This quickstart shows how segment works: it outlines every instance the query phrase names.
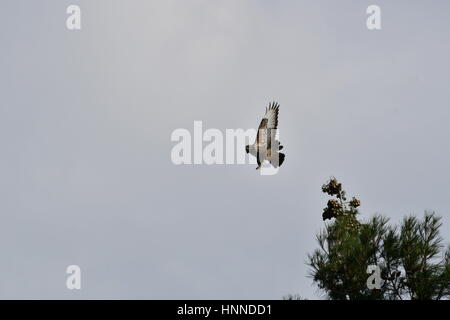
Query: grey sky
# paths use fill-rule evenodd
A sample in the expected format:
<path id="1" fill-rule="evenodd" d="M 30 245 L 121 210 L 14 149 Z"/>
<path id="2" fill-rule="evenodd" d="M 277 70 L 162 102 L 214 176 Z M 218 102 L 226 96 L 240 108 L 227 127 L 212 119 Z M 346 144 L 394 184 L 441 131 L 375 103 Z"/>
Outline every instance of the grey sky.
<path id="1" fill-rule="evenodd" d="M 0 251 L 0 298 L 236 298 L 276 299 L 293 292 L 309 298 L 321 298 L 307 274 L 306 254 L 316 248 L 315 235 L 323 226 L 321 214 L 327 200 L 319 188 L 332 174 L 342 181 L 349 194 L 361 198 L 363 218 L 379 212 L 397 222 L 406 214 L 422 215 L 427 208 L 443 216 L 445 241 L 450 241 L 449 104 L 450 57 L 448 1 L 294 1 L 55 1 L 0 1 Z M 170 133 L 177 128 L 193 129 L 193 120 L 202 120 L 204 128 L 256 128 L 269 100 L 280 102 L 280 137 L 288 157 L 277 176 L 259 176 L 252 165 L 216 166 L 174 166 L 170 159 Z M 65 286 L 65 268 L 72 263 L 82 268 L 82 291 L 68 291 Z M 68 31 L 65 26 L 67 5 L 79 4 L 82 11 L 82 31 Z M 366 30 L 366 6 L 375 3 L 382 8 L 382 31 Z"/>

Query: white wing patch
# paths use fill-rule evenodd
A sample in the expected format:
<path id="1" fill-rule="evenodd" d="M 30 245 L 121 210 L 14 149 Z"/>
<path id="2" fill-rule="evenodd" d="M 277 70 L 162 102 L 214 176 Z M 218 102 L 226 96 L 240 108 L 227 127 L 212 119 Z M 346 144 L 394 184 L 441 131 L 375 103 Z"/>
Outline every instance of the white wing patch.
<path id="1" fill-rule="evenodd" d="M 268 119 L 267 128 L 270 129 L 276 129 L 278 125 L 278 113 L 279 107 L 278 103 L 272 102 L 274 103 L 269 104 L 269 106 L 270 107 L 266 108 L 266 112 L 264 116 L 265 119 Z"/>

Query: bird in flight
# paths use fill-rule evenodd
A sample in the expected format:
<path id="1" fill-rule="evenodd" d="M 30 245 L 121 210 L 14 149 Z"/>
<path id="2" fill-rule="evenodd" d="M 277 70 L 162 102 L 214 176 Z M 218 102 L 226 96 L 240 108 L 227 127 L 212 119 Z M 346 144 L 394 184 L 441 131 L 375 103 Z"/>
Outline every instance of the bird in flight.
<path id="1" fill-rule="evenodd" d="M 266 110 L 265 114 L 260 123 L 255 143 L 251 145 L 246 145 L 246 152 L 251 154 L 256 157 L 258 165 L 256 169 L 260 169 L 262 163 L 266 160 L 275 168 L 281 166 L 284 161 L 285 157 L 284 153 L 279 152 L 283 147 L 275 137 L 278 126 L 278 122 L 279 104 L 275 102 L 271 102 Z"/>

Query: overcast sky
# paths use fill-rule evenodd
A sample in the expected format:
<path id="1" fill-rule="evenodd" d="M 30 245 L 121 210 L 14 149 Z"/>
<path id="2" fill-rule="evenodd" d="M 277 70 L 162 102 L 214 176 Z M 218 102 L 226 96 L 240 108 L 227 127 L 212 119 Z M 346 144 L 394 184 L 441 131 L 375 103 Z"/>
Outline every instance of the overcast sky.
<path id="1" fill-rule="evenodd" d="M 321 185 L 332 175 L 341 180 L 349 195 L 361 198 L 361 219 L 380 212 L 397 222 L 407 214 L 423 215 L 424 210 L 434 210 L 444 218 L 443 232 L 447 244 L 450 240 L 450 153 L 449 149 L 450 89 L 449 1 L 434 1 L 251 1 L 197 0 L 159 1 L 33 1 L 1 0 L 0 11 L 0 298 L 253 299 L 278 299 L 289 293 L 312 299 L 323 298 L 307 275 L 306 256 L 316 248 L 315 234 L 324 226 L 321 215 L 328 198 L 321 193 Z M 276 176 L 260 176 L 253 165 L 174 165 L 171 160 L 171 132 L 180 127 L 192 131 L 194 119 L 203 121 L 204 128 L 256 128 L 269 101 L 280 102 L 280 138 L 285 148 L 286 160 Z M 82 30 L 70 32 L 66 27 L 66 7 L 72 3 L 82 7 Z M 366 27 L 366 7 L 374 2 L 381 7 L 382 31 L 369 31 Z M 78 264 L 82 271 L 82 290 L 66 289 L 66 266 Z"/>

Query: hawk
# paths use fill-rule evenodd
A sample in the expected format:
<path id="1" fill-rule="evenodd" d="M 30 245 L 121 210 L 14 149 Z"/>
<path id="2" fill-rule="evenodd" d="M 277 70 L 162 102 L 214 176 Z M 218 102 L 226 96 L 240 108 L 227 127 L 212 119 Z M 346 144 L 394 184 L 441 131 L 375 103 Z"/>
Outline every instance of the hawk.
<path id="1" fill-rule="evenodd" d="M 284 161 L 285 157 L 284 153 L 279 152 L 283 147 L 278 140 L 276 140 L 275 136 L 278 126 L 278 120 L 279 104 L 275 102 L 271 102 L 266 110 L 265 114 L 259 126 L 255 143 L 251 145 L 246 145 L 246 152 L 251 154 L 256 157 L 258 165 L 256 169 L 260 169 L 262 163 L 266 160 L 275 168 L 281 166 Z"/>

